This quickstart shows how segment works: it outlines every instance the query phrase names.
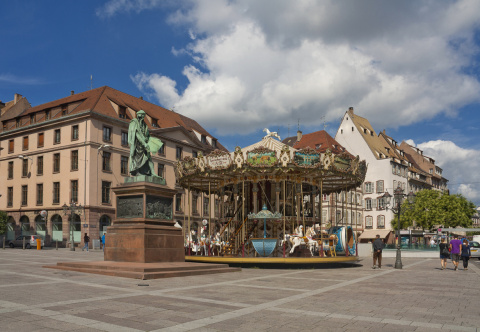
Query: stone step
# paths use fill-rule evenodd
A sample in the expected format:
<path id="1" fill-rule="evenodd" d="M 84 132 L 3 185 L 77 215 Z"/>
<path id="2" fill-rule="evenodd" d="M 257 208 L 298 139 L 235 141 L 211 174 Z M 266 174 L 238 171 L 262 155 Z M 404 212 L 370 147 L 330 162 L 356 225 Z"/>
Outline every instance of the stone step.
<path id="1" fill-rule="evenodd" d="M 79 272 L 121 277 L 132 278 L 144 280 L 164 278 L 221 273 L 236 272 L 241 271 L 241 268 L 232 268 L 225 264 L 214 264 L 179 262 L 177 263 L 136 263 L 114 262 L 75 262 L 57 263 L 57 265 L 47 266 L 43 267 L 56 269 Z"/>

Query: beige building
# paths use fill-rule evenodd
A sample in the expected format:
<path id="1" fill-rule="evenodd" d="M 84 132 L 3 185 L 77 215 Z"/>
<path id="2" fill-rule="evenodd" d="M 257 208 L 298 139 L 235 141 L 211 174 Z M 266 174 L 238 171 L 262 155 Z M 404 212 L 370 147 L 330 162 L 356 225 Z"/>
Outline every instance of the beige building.
<path id="1" fill-rule="evenodd" d="M 192 195 L 192 206 L 185 216 L 186 192 L 176 184 L 174 166 L 177 160 L 186 156 L 195 156 L 200 153 L 207 154 L 215 149 L 226 150 L 217 140 L 195 121 L 172 111 L 108 87 L 103 87 L 76 94 L 72 91 L 70 96 L 41 105 L 29 108 L 19 114 L 6 111 L 1 117 L 0 148 L 0 208 L 9 214 L 7 238 L 11 239 L 21 234 L 44 234 L 47 244 L 57 241 L 64 245 L 69 241 L 70 225 L 74 225 L 74 242 L 83 242 L 83 234 L 88 233 L 91 239 L 98 239 L 114 218 L 116 200 L 111 189 L 124 182 L 124 178 L 129 176 L 128 159 L 129 155 L 128 134 L 129 121 L 142 109 L 147 113 L 146 120 L 152 136 L 160 138 L 165 146 L 152 158 L 158 174 L 166 179 L 167 186 L 178 191 L 174 200 L 174 219 L 182 225 L 189 213 L 193 230 L 201 225 L 201 220 L 208 217 L 209 212 L 213 215 L 218 204 L 201 195 Z M 73 202 L 82 204 L 84 213 L 74 216 L 74 222 L 70 224 L 68 215 L 64 215 L 62 206 Z M 41 210 L 48 213 L 44 219 L 40 214 Z"/>

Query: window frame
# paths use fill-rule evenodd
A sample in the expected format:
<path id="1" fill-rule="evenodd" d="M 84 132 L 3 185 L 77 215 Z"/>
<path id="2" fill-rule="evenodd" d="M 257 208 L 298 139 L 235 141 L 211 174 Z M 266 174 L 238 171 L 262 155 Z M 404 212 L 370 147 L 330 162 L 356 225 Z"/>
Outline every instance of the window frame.
<path id="1" fill-rule="evenodd" d="M 9 153 L 14 153 L 14 139 L 12 139 L 8 141 L 8 153 L 11 154 Z"/>
<path id="2" fill-rule="evenodd" d="M 57 153 L 53 154 L 53 173 L 59 173 L 60 171 L 60 153 Z"/>
<path id="3" fill-rule="evenodd" d="M 37 140 L 37 147 L 39 148 L 44 147 L 44 133 L 42 132 L 40 133 L 38 133 Z"/>
<path id="4" fill-rule="evenodd" d="M 112 141 L 112 137 L 113 131 L 112 127 L 104 125 L 102 131 L 102 138 L 103 142 L 106 142 L 111 143 Z M 106 137 L 107 136 L 109 137 Z"/>
<path id="5" fill-rule="evenodd" d="M 78 180 L 76 179 L 70 181 L 70 202 L 73 202 L 78 203 L 78 189 L 79 187 Z"/>
<path id="6" fill-rule="evenodd" d="M 129 171 L 128 162 L 128 157 L 126 156 L 121 155 L 121 159 L 120 157 L 121 163 L 121 168 L 120 166 L 121 175 L 128 175 Z"/>
<path id="7" fill-rule="evenodd" d="M 7 179 L 10 180 L 14 178 L 14 163 L 13 161 L 9 161 L 8 164 L 7 175 Z"/>
<path id="8" fill-rule="evenodd" d="M 37 183 L 36 188 L 36 205 L 43 205 L 43 183 Z"/>
<path id="9" fill-rule="evenodd" d="M 22 185 L 21 188 L 21 206 L 28 206 L 28 185 Z"/>
<path id="10" fill-rule="evenodd" d="M 77 150 L 72 150 L 71 153 L 71 158 L 70 156 L 71 162 L 71 171 L 78 171 L 79 151 Z"/>
<path id="11" fill-rule="evenodd" d="M 369 181 L 367 182 L 365 182 L 365 187 L 364 185 L 365 191 L 365 193 L 369 194 L 373 193 L 373 182 Z"/>
<path id="12" fill-rule="evenodd" d="M 111 161 L 111 159 L 112 153 L 111 153 L 107 151 L 103 151 L 102 156 L 102 171 L 105 172 L 112 172 Z"/>
<path id="13" fill-rule="evenodd" d="M 60 182 L 53 182 L 52 191 L 52 204 L 54 205 L 56 205 L 60 204 Z"/>
<path id="14" fill-rule="evenodd" d="M 373 216 L 372 216 L 368 215 L 370 216 L 365 216 L 365 228 L 368 229 L 372 229 L 373 227 Z"/>
<path id="15" fill-rule="evenodd" d="M 79 125 L 72 125 L 71 134 L 71 140 L 74 141 L 79 140 Z"/>
<path id="16" fill-rule="evenodd" d="M 56 144 L 60 144 L 61 142 L 61 130 L 59 129 L 55 129 L 54 132 L 54 142 L 55 146 Z"/>
<path id="17" fill-rule="evenodd" d="M 37 175 L 43 175 L 44 167 L 44 160 L 43 156 L 38 156 L 37 159 Z"/>
<path id="18" fill-rule="evenodd" d="M 373 203 L 371 198 L 365 198 L 365 210 L 367 211 L 371 211 L 373 207 L 372 206 Z"/>
<path id="19" fill-rule="evenodd" d="M 124 146 L 128 146 L 128 132 L 124 131 L 121 131 L 121 145 Z"/>
<path id="20" fill-rule="evenodd" d="M 7 207 L 13 207 L 13 187 L 7 187 Z"/>
<path id="21" fill-rule="evenodd" d="M 177 144 L 176 149 L 176 160 L 181 160 L 183 156 L 183 148 L 182 146 L 178 146 Z M 179 154 L 179 150 L 180 152 L 180 157 Z"/>
<path id="22" fill-rule="evenodd" d="M 377 180 L 376 183 L 376 193 L 384 193 L 385 189 L 384 191 L 384 180 Z"/>
<path id="23" fill-rule="evenodd" d="M 377 228 L 380 229 L 385 229 L 385 216 L 383 215 L 378 215 L 377 218 Z M 383 225 L 380 224 L 383 223 Z"/>
<path id="24" fill-rule="evenodd" d="M 22 151 L 27 151 L 29 148 L 29 136 L 24 136 L 22 140 Z"/>
<path id="25" fill-rule="evenodd" d="M 28 163 L 29 159 L 28 158 L 24 159 L 26 158 L 22 159 L 22 178 L 28 177 Z"/>
<path id="26" fill-rule="evenodd" d="M 101 196 L 102 194 L 101 200 L 102 204 L 111 204 L 111 193 L 110 195 L 111 187 L 111 182 L 107 181 L 102 181 L 101 186 Z"/>

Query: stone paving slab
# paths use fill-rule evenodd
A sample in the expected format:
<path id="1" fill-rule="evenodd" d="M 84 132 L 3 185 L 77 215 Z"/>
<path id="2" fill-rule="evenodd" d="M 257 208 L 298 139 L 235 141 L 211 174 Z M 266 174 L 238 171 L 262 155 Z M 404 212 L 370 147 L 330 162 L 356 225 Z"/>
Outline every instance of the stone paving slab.
<path id="1" fill-rule="evenodd" d="M 267 331 L 313 330 L 326 331 L 477 331 L 480 327 L 478 308 L 480 301 L 480 261 L 471 259 L 468 271 L 454 271 L 450 262 L 447 270 L 439 270 L 439 259 L 403 257 L 404 268 L 398 271 L 393 268 L 395 258 L 384 258 L 383 269 L 371 269 L 371 259 L 366 259 L 352 265 L 324 266 L 318 269 L 243 269 L 239 272 L 144 281 L 140 280 L 41 268 L 42 266 L 64 261 L 88 262 L 102 260 L 102 252 L 72 252 L 67 249 L 43 250 L 0 249 L 0 329 L 7 331 Z"/>

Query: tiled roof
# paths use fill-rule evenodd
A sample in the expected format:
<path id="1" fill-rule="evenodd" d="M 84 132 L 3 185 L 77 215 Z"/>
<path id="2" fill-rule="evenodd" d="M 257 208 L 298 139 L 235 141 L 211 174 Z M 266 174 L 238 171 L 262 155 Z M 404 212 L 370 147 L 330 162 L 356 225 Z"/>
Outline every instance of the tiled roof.
<path id="1" fill-rule="evenodd" d="M 68 104 L 78 104 L 74 109 L 69 111 L 69 115 L 81 113 L 87 111 L 91 111 L 111 117 L 115 118 L 121 121 L 129 122 L 129 119 L 121 119 L 113 107 L 112 103 L 131 109 L 135 111 L 144 110 L 148 116 L 157 120 L 157 124 L 159 128 L 167 128 L 181 126 L 191 132 L 195 131 L 199 134 L 214 138 L 200 125 L 194 120 L 175 112 L 141 99 L 122 92 L 107 86 L 105 86 L 76 94 L 40 105 L 31 108 L 26 112 L 22 116 L 62 106 Z M 217 142 L 217 149 L 226 150 L 221 144 Z M 150 129 L 155 129 L 152 124 L 146 121 Z M 61 114 L 57 114 L 54 118 L 61 117 Z"/>
<path id="2" fill-rule="evenodd" d="M 352 156 L 349 152 L 332 137 L 324 130 L 323 130 L 303 135 L 302 136 L 301 140 L 297 142 L 295 136 L 295 142 L 292 147 L 298 150 L 303 149 L 309 147 L 321 153 L 325 153 L 328 148 L 332 153 L 337 154 L 347 153 L 348 155 Z"/>

